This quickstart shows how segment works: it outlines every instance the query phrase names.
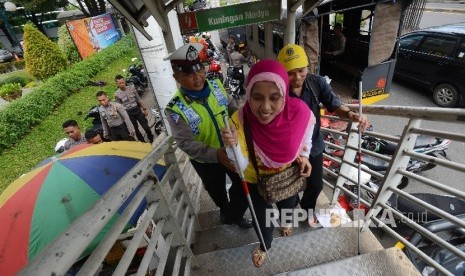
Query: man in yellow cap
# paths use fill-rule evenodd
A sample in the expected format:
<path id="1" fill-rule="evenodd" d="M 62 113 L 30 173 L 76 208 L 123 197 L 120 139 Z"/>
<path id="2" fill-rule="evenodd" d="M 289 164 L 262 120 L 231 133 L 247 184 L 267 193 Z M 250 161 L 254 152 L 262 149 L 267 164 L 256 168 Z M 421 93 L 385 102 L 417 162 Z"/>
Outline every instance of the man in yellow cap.
<path id="1" fill-rule="evenodd" d="M 247 208 L 247 203 L 239 175 L 235 171 L 235 167 L 228 158 L 222 141 L 220 129 L 224 127 L 223 115 L 232 113 L 238 108 L 228 95 L 219 80 L 207 81 L 205 69 L 199 57 L 199 52 L 203 49 L 203 45 L 199 43 L 187 43 L 165 58 L 171 62 L 174 77 L 181 86 L 167 106 L 165 112 L 174 138 L 181 149 L 189 155 L 191 163 L 202 180 L 205 188 L 214 202 L 220 209 L 220 217 L 223 223 L 239 225 L 242 229 L 252 227 L 251 220 L 242 218 Z M 229 191 L 230 202 L 227 197 L 226 184 L 226 173 L 232 181 L 232 185 Z"/>
<path id="2" fill-rule="evenodd" d="M 323 151 L 325 147 L 323 139 L 320 130 L 320 109 L 319 104 L 322 103 L 329 112 L 335 112 L 340 118 L 347 118 L 354 122 L 358 122 L 363 132 L 369 124 L 366 115 L 360 115 L 343 104 L 323 77 L 313 74 L 309 74 L 307 56 L 304 50 L 300 45 L 290 44 L 282 48 L 278 54 L 278 60 L 285 68 L 288 73 L 290 85 L 290 96 L 298 97 L 305 101 L 316 117 L 316 123 L 312 138 L 312 147 L 310 157 L 310 162 L 312 166 L 312 173 L 307 179 L 307 185 L 300 202 L 301 208 L 307 210 L 314 211 L 317 199 L 323 187 L 322 177 L 323 167 Z M 309 220 L 311 214 L 309 211 Z"/>

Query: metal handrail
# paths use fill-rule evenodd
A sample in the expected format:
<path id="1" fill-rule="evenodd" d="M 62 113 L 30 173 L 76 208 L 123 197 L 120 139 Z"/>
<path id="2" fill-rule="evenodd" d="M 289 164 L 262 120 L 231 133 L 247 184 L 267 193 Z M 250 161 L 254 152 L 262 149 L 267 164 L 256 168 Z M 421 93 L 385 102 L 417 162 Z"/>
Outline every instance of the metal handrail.
<path id="1" fill-rule="evenodd" d="M 141 160 L 129 171 L 84 214 L 74 221 L 64 233 L 45 249 L 21 271 L 19 275 L 63 275 L 79 258 L 82 253 L 111 219 L 115 213 L 123 204 L 127 204 L 125 209 L 78 272 L 78 275 L 91 275 L 96 273 L 103 260 L 107 255 L 116 241 L 120 238 L 120 234 L 144 198 L 148 201 L 147 208 L 125 251 L 114 272 L 115 275 L 124 275 L 143 239 L 147 240 L 147 247 L 136 275 L 146 275 L 150 265 L 158 263 L 156 270 L 156 275 L 163 275 L 171 247 L 182 253 L 178 258 L 186 258 L 184 271 L 197 262 L 190 247 L 198 223 L 196 206 L 200 195 L 194 193 L 200 189 L 193 187 L 189 193 L 183 181 L 183 174 L 180 170 L 171 145 L 174 138 L 161 135 L 153 142 L 156 146 L 145 158 Z M 163 156 L 167 165 L 167 169 L 163 178 L 159 181 L 154 174 L 153 167 Z M 149 225 L 154 225 L 154 231 L 149 238 L 145 232 Z M 174 188 L 169 193 L 165 195 L 162 187 L 169 185 Z M 171 271 L 180 271 L 180 262 L 176 262 Z M 178 222 L 180 209 L 184 211 L 182 220 Z M 134 197 L 130 195 L 136 190 Z M 177 197 L 178 192 L 182 195 Z M 129 203 L 125 202 L 130 198 Z"/>
<path id="2" fill-rule="evenodd" d="M 393 193 L 405 198 L 411 203 L 437 215 L 456 225 L 457 228 L 465 227 L 464 221 L 424 201 L 396 188 L 403 176 L 417 181 L 421 184 L 429 186 L 465 201 L 465 192 L 461 191 L 439 182 L 406 170 L 410 158 L 429 162 L 442 168 L 448 168 L 460 173 L 465 172 L 465 165 L 455 162 L 419 153 L 413 150 L 415 138 L 419 134 L 448 139 L 457 142 L 465 142 L 465 135 L 461 133 L 455 133 L 448 131 L 435 130 L 421 127 L 422 120 L 453 123 L 465 121 L 465 109 L 430 108 L 422 107 L 390 106 L 363 106 L 363 113 L 368 114 L 410 118 L 405 127 L 404 132 L 400 137 L 396 137 L 397 149 L 390 161 L 386 172 L 375 177 L 382 176 L 383 181 L 378 190 L 365 219 L 366 226 L 371 220 L 384 230 L 418 255 L 430 266 L 436 268 L 441 274 L 452 275 L 449 271 L 419 249 L 411 244 L 377 217 L 387 211 L 392 213 L 396 216 L 407 220 L 407 225 L 425 237 L 452 252 L 460 259 L 465 260 L 465 254 L 453 245 L 427 230 L 415 222 L 410 220 L 387 204 Z M 358 165 L 345 157 L 346 153 L 353 157 L 359 146 L 349 139 L 345 148 L 343 162 L 353 166 Z M 339 191 L 344 191 L 348 196 L 356 198 L 358 196 L 343 187 L 343 181 L 338 180 L 334 188 L 333 204 L 338 197 Z M 394 137 L 391 135 L 378 134 L 374 135 L 370 132 L 363 134 L 383 139 L 382 137 Z M 341 167 L 338 178 L 347 179 L 347 175 Z M 348 135 L 356 135 L 353 126 Z M 354 110 L 359 105 L 347 105 Z M 368 206 L 362 197 L 361 202 Z M 328 187 L 332 184 L 325 180 Z M 365 185 L 361 185 L 362 189 L 366 189 Z M 375 157 L 380 157 L 373 154 L 368 154 Z M 353 183 L 357 181 L 348 180 Z"/>

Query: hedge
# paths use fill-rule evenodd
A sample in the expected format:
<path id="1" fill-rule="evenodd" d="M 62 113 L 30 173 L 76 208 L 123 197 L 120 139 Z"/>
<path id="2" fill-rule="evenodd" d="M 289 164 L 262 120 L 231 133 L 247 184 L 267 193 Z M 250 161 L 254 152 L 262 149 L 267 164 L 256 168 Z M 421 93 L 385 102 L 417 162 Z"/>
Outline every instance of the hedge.
<path id="1" fill-rule="evenodd" d="M 0 81 L 0 86 L 3 86 L 4 84 L 11 83 L 20 83 L 22 87 L 27 86 L 25 85 L 34 80 L 33 77 L 24 71 L 20 72 L 18 72 L 14 73 L 7 77 L 1 80 Z"/>
<path id="2" fill-rule="evenodd" d="M 135 45 L 131 36 L 126 36 L 115 44 L 106 48 L 83 61 L 76 64 L 66 71 L 60 73 L 52 77 L 46 81 L 39 87 L 19 100 L 13 102 L 4 108 L 0 110 L 0 152 L 6 149 L 13 147 L 16 142 L 21 139 L 36 125 L 46 116 L 52 113 L 55 108 L 58 107 L 65 98 L 87 84 L 88 81 L 99 72 L 103 70 L 112 62 L 131 50 Z"/>
<path id="3" fill-rule="evenodd" d="M 25 69 L 25 63 L 24 58 L 23 60 L 17 61 L 12 61 L 4 63 L 0 63 L 0 74 L 8 73 L 14 71 Z"/>

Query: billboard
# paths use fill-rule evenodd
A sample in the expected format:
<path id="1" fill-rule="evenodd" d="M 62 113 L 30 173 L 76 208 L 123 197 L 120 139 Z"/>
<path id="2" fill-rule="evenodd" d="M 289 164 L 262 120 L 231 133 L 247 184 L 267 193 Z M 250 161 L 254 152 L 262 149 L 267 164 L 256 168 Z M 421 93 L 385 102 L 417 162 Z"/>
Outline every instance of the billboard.
<path id="1" fill-rule="evenodd" d="M 111 15 L 107 13 L 98 16 L 87 18 L 69 21 L 66 24 L 77 48 L 83 60 L 84 59 L 96 52 L 114 43 L 119 40 L 120 36 L 115 27 L 112 20 Z"/>

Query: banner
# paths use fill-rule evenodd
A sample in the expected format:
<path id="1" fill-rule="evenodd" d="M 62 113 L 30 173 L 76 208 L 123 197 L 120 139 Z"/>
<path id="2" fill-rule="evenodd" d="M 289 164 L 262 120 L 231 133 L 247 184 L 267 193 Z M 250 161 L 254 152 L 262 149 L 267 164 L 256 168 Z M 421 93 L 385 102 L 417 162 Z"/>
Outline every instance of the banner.
<path id="1" fill-rule="evenodd" d="M 66 24 L 77 48 L 83 60 L 84 59 L 96 52 L 114 43 L 120 39 L 120 36 L 115 27 L 112 19 L 109 13 L 93 17 L 69 21 Z"/>
<path id="2" fill-rule="evenodd" d="M 278 20 L 280 19 L 281 1 L 271 0 L 262 0 L 264 1 L 259 1 L 244 3 L 228 6 L 183 13 L 178 14 L 179 23 L 181 28 L 181 34 L 187 34 L 201 32 L 247 25 L 270 21 Z"/>

